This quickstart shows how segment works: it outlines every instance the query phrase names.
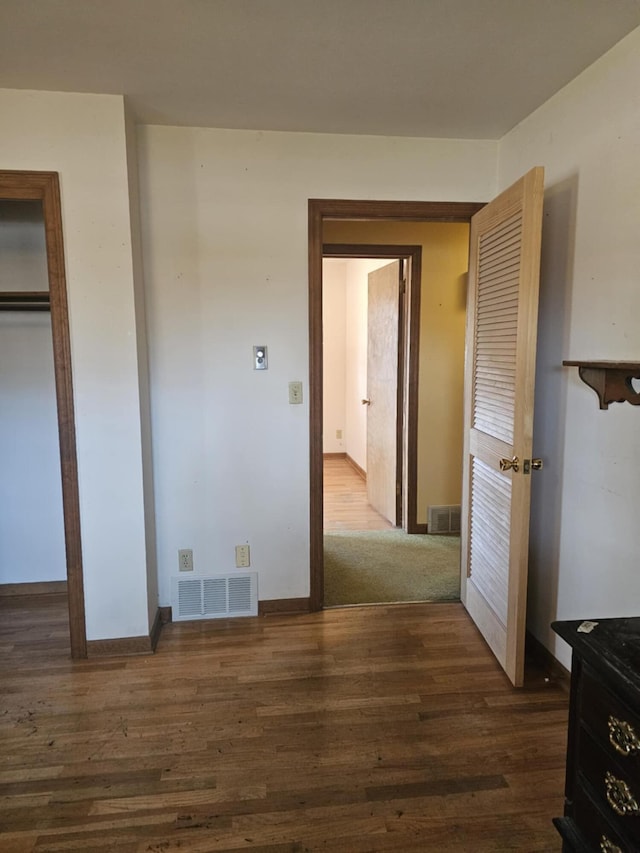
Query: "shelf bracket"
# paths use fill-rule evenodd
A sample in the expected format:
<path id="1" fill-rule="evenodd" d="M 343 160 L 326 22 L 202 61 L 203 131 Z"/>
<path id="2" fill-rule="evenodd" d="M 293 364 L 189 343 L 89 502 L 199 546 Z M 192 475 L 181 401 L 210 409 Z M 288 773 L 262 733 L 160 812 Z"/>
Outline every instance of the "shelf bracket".
<path id="1" fill-rule="evenodd" d="M 581 380 L 595 391 L 598 396 L 601 410 L 606 410 L 611 402 L 627 402 L 633 405 L 640 405 L 640 391 L 636 391 L 631 380 L 640 380 L 640 362 L 588 361 L 582 361 L 564 360 L 563 366 L 577 366 Z"/>

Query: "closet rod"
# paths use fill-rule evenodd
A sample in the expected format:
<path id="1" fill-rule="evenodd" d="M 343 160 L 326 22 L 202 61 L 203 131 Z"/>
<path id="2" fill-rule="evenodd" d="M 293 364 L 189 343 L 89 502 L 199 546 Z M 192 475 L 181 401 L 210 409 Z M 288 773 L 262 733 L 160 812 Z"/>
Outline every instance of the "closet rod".
<path id="1" fill-rule="evenodd" d="M 48 291 L 0 292 L 0 311 L 50 311 L 50 297 Z"/>

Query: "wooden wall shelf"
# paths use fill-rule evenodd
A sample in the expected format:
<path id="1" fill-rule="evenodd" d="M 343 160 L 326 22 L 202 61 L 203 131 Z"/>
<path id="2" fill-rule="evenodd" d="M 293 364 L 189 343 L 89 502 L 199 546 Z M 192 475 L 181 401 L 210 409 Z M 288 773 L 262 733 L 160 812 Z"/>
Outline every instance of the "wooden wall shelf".
<path id="1" fill-rule="evenodd" d="M 579 370 L 579 375 L 583 382 L 595 391 L 598 396 L 600 404 L 600 409 L 608 409 L 609 403 L 626 401 L 633 405 L 640 405 L 640 391 L 635 390 L 632 383 L 632 379 L 640 380 L 640 361 L 586 361 L 564 360 L 563 366 L 577 366 Z"/>

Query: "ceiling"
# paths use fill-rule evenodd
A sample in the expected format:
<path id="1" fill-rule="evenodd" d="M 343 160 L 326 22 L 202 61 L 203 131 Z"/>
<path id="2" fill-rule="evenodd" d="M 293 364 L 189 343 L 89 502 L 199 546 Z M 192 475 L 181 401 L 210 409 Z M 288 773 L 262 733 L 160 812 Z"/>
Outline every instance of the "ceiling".
<path id="1" fill-rule="evenodd" d="M 0 0 L 0 87 L 120 94 L 126 95 L 140 123 L 277 130 L 433 137 L 498 139 L 640 23 L 640 0 Z"/>

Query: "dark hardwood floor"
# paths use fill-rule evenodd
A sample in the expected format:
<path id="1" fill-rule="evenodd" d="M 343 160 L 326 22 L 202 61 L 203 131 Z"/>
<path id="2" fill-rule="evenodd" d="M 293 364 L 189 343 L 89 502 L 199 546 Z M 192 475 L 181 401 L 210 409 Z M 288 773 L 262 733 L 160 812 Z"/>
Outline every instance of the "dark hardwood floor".
<path id="1" fill-rule="evenodd" d="M 557 851 L 561 848 L 550 819 L 562 813 L 567 695 L 549 674 L 529 667 L 525 689 L 513 690 L 459 604 L 403 605 L 340 609 L 305 615 L 172 624 L 164 628 L 155 656 L 70 661 L 63 598 L 0 599 L 0 850 L 6 853 L 73 851 L 136 853 L 206 853 L 210 851 L 332 851 L 338 853 L 444 851 Z"/>

